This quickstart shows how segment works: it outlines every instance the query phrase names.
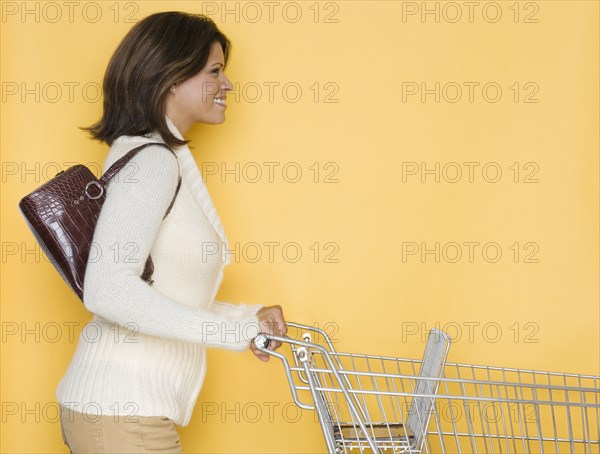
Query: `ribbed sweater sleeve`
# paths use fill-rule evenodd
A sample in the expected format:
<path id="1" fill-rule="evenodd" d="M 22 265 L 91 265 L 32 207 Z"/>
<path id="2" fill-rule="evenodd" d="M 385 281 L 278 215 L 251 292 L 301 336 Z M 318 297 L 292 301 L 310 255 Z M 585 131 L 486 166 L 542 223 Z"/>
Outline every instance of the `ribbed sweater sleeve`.
<path id="1" fill-rule="evenodd" d="M 231 304 L 231 303 L 214 300 L 212 305 L 212 309 L 216 312 L 228 316 L 238 318 L 244 318 L 257 313 L 264 305 Z"/>
<path id="2" fill-rule="evenodd" d="M 171 299 L 144 281 L 140 277 L 165 213 L 174 195 L 178 177 L 178 166 L 174 155 L 162 147 L 151 146 L 139 152 L 107 183 L 105 200 L 97 222 L 84 280 L 84 304 L 88 310 L 106 319 L 146 334 L 178 340 L 203 343 L 210 346 L 239 350 L 248 349 L 250 340 L 258 333 L 258 320 L 252 310 L 234 309 L 219 311 L 189 307 Z M 204 306 L 210 309 L 212 302 Z"/>

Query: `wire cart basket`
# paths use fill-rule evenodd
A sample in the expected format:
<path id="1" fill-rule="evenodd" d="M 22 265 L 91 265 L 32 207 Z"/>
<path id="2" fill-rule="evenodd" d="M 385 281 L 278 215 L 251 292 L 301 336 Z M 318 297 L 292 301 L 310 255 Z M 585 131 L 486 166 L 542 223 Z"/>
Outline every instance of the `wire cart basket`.
<path id="1" fill-rule="evenodd" d="M 301 408 L 316 411 L 329 453 L 600 453 L 600 376 L 595 376 L 454 363 L 446 362 L 451 341 L 447 333 L 434 329 L 430 330 L 422 360 L 337 352 L 324 330 L 288 321 L 287 326 L 302 330 L 302 340 L 261 333 L 253 340 L 256 348 L 282 361 L 294 401 Z M 289 345 L 293 362 L 284 354 L 267 348 L 271 339 Z"/>

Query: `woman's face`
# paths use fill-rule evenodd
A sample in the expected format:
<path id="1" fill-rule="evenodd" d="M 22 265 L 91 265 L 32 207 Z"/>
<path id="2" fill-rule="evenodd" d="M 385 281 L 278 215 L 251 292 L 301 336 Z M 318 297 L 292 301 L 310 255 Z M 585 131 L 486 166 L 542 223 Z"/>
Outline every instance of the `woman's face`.
<path id="1" fill-rule="evenodd" d="M 225 102 L 226 92 L 234 88 L 223 72 L 224 58 L 222 47 L 218 41 L 212 44 L 208 59 L 204 68 L 195 75 L 171 88 L 166 105 L 166 113 L 183 135 L 195 123 L 219 124 L 224 122 L 226 106 Z"/>

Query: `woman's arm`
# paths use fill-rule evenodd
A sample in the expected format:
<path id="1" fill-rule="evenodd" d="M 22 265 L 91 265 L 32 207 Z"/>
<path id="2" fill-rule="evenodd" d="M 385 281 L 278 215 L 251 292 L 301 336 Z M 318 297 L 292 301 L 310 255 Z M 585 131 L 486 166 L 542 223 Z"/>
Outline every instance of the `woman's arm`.
<path id="1" fill-rule="evenodd" d="M 258 317 L 250 311 L 237 313 L 190 308 L 171 299 L 158 291 L 140 278 L 146 261 L 166 210 L 174 195 L 178 178 L 178 167 L 175 156 L 162 147 L 151 146 L 136 155 L 113 178 L 107 186 L 106 198 L 98 219 L 84 281 L 84 304 L 92 312 L 121 325 L 131 326 L 143 333 L 178 340 L 206 343 L 211 346 L 240 350 L 248 348 L 250 340 L 259 332 Z M 132 165 L 135 173 L 122 171 Z"/>
<path id="2" fill-rule="evenodd" d="M 242 318 L 254 315 L 264 306 L 262 305 L 247 305 L 242 303 L 238 304 L 233 304 L 216 300 L 214 300 L 211 307 L 216 312 L 222 315 L 237 318 Z"/>

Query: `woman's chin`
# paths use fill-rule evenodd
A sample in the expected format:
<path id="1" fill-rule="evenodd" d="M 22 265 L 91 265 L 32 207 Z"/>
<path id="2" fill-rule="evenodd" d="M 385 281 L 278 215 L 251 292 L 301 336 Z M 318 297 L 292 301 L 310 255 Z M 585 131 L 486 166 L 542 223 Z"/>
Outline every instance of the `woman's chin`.
<path id="1" fill-rule="evenodd" d="M 200 120 L 197 121 L 197 123 L 205 124 L 216 125 L 224 123 L 226 119 L 224 114 L 223 114 L 219 116 L 214 116 L 210 118 L 204 118 Z"/>

